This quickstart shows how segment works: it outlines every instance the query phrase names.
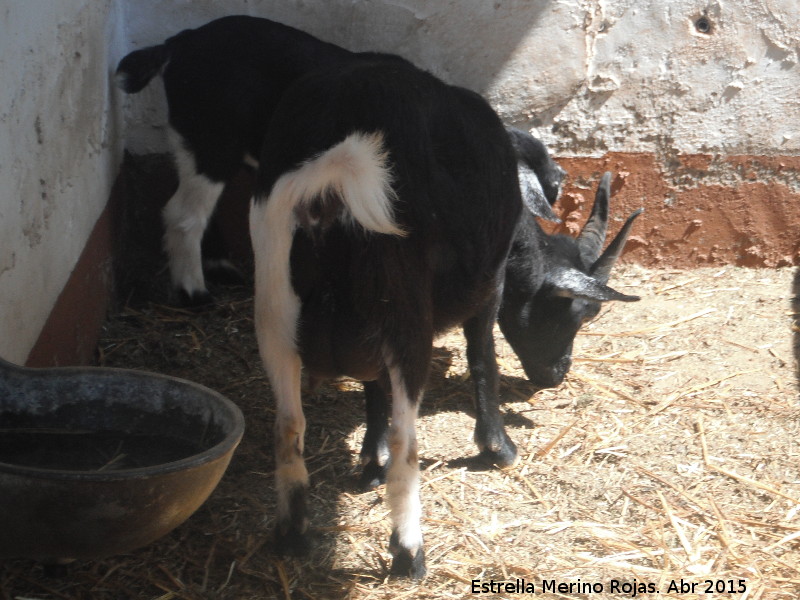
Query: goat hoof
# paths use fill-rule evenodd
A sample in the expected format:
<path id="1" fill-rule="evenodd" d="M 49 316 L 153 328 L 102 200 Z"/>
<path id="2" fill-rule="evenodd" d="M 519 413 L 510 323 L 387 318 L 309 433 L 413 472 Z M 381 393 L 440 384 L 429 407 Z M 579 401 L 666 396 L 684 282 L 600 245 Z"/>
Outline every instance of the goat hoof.
<path id="1" fill-rule="evenodd" d="M 291 556 L 300 557 L 308 555 L 311 549 L 311 542 L 310 537 L 307 532 L 301 532 L 295 527 L 289 527 L 286 531 L 282 531 L 280 527 L 275 529 L 274 538 L 274 550 L 276 554 L 283 556 Z"/>
<path id="2" fill-rule="evenodd" d="M 242 285 L 246 282 L 242 272 L 229 261 L 225 259 L 217 259 L 215 260 L 208 260 L 204 262 L 204 274 L 207 280 L 223 285 L 235 286 L 236 285 Z"/>
<path id="3" fill-rule="evenodd" d="M 369 491 L 378 487 L 386 482 L 386 467 L 373 462 L 369 462 L 364 465 L 358 481 L 358 486 L 360 490 L 364 492 Z"/>
<path id="4" fill-rule="evenodd" d="M 46 578 L 55 579 L 63 579 L 69 576 L 71 571 L 71 560 L 58 559 L 54 562 L 47 562 L 42 565 L 43 569 L 43 574 Z"/>
<path id="5" fill-rule="evenodd" d="M 177 291 L 177 305 L 188 308 L 201 308 L 210 305 L 213 301 L 213 297 L 207 290 L 203 290 L 190 293 L 182 289 Z"/>
<path id="6" fill-rule="evenodd" d="M 422 545 L 414 552 L 410 549 L 401 547 L 397 540 L 397 534 L 395 530 L 392 534 L 390 541 L 390 551 L 393 555 L 393 559 L 390 571 L 391 575 L 403 577 L 407 577 L 413 580 L 419 580 L 425 577 L 427 570 L 425 564 L 425 557 Z"/>
<path id="7" fill-rule="evenodd" d="M 507 436 L 503 443 L 494 445 L 494 448 L 486 447 L 482 449 L 479 455 L 480 460 L 500 468 L 507 468 L 513 466 L 518 461 L 518 454 L 516 446 Z"/>

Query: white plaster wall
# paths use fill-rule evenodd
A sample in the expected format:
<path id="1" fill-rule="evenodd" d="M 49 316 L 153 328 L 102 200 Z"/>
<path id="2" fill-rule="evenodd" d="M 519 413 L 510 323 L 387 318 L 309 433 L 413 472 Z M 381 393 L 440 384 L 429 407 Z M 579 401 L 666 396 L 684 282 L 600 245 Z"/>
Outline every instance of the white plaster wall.
<path id="1" fill-rule="evenodd" d="M 120 160 L 123 143 L 136 152 L 164 151 L 166 111 L 161 85 L 152 85 L 139 95 L 123 97 L 111 87 L 110 73 L 125 52 L 159 42 L 178 31 L 227 14 L 251 14 L 281 21 L 353 50 L 379 50 L 399 53 L 447 80 L 484 93 L 506 121 L 535 130 L 559 156 L 599 156 L 606 152 L 650 152 L 667 159 L 680 153 L 800 154 L 800 4 L 795 0 L 121 0 L 0 0 L 0 356 L 23 363 L 107 200 Z M 693 23 L 705 14 L 713 25 L 709 35 L 698 32 Z M 125 131 L 119 126 L 124 111 Z"/>
<path id="2" fill-rule="evenodd" d="M 448 81 L 481 91 L 489 89 L 509 58 L 526 37 L 536 36 L 565 52 L 576 44 L 556 31 L 553 25 L 566 12 L 550 15 L 549 0 L 516 0 L 497 2 L 481 0 L 229 0 L 222 2 L 211 0 L 138 0 L 126 3 L 126 27 L 131 50 L 161 42 L 182 29 L 196 27 L 222 15 L 245 14 L 269 18 L 304 30 L 322 39 L 356 51 L 373 50 L 400 54 Z M 127 145 L 133 152 L 140 153 L 165 150 L 166 109 L 161 84 L 152 84 L 136 95 L 126 97 Z M 556 76 L 565 67 L 549 64 L 549 90 L 543 86 L 536 92 L 553 100 L 569 91 Z M 514 93 L 528 94 L 517 85 Z M 582 42 L 577 39 L 577 50 L 582 53 Z"/>
<path id="3" fill-rule="evenodd" d="M 608 151 L 670 153 L 795 154 L 800 150 L 800 54 L 800 4 L 795 0 L 616 0 L 612 2 L 593 2 L 581 27 L 586 47 L 585 69 L 574 93 L 563 99 L 564 105 L 555 109 L 542 106 L 546 137 L 561 154 L 583 155 Z M 704 15 L 712 27 L 708 34 L 700 33 L 694 24 Z"/>
<path id="4" fill-rule="evenodd" d="M 98 217 L 104 207 L 122 156 L 121 113 L 108 78 L 121 54 L 120 6 L 116 0 L 0 0 L 0 357 L 23 364 L 71 272 Z"/>
<path id="5" fill-rule="evenodd" d="M 598 156 L 607 151 L 673 153 L 722 152 L 751 154 L 798 153 L 800 149 L 800 5 L 797 0 L 335 0 L 173 0 L 138 0 L 126 3 L 126 25 L 132 49 L 159 42 L 183 28 L 194 27 L 225 14 L 251 14 L 281 21 L 353 50 L 380 50 L 399 53 L 450 82 L 484 93 L 506 121 L 534 129 L 559 155 Z M 163 149 L 165 110 L 160 85 L 152 85 L 138 96 L 126 98 L 129 147 L 139 152 Z M 711 33 L 701 35 L 693 24 L 704 14 L 711 21 Z"/>

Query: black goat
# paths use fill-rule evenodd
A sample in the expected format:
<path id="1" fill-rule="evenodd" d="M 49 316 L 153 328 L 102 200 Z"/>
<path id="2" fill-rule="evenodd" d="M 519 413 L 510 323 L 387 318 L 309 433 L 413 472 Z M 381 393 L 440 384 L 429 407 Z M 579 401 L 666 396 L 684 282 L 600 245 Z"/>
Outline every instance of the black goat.
<path id="1" fill-rule="evenodd" d="M 377 58 L 321 70 L 297 82 L 287 92 L 277 108 L 265 140 L 250 221 L 255 257 L 256 294 L 255 313 L 258 344 L 277 402 L 275 437 L 278 504 L 277 541 L 291 550 L 302 549 L 306 539 L 308 477 L 302 456 L 305 425 L 300 398 L 301 362 L 314 377 L 350 376 L 392 391 L 392 423 L 388 435 L 391 460 L 388 469 L 387 491 L 393 524 L 390 546 L 393 572 L 419 578 L 425 573 L 418 491 L 418 466 L 414 422 L 428 371 L 434 335 L 462 323 L 468 341 L 470 366 L 478 385 L 490 396 L 496 388 L 497 370 L 492 333 L 500 303 L 506 260 L 522 208 L 514 149 L 499 118 L 482 98 L 469 91 L 451 86 L 399 59 Z"/>
<path id="2" fill-rule="evenodd" d="M 518 357 L 529 380 L 541 388 L 555 387 L 562 382 L 571 365 L 571 356 L 574 338 L 582 325 L 597 316 L 602 302 L 613 301 L 636 301 L 638 297 L 620 293 L 607 286 L 611 271 L 622 251 L 634 220 L 642 213 L 640 209 L 631 214 L 605 251 L 601 252 L 605 240 L 608 223 L 611 173 L 606 173 L 599 185 L 590 217 L 577 239 L 562 235 L 546 235 L 530 213 L 523 214 L 514 241 L 507 268 L 506 290 L 499 316 L 500 329 Z"/>

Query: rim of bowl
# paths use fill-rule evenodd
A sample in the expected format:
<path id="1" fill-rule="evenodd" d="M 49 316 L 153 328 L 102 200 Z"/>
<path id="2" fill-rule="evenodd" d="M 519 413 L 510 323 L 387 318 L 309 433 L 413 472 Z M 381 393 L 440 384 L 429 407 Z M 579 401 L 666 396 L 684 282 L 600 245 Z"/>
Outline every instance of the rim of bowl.
<path id="1" fill-rule="evenodd" d="M 131 369 L 104 367 L 57 367 L 32 369 L 14 366 L 14 370 L 37 376 L 80 374 L 99 375 L 103 377 L 111 377 L 115 375 L 168 381 L 186 387 L 194 388 L 204 396 L 213 398 L 231 417 L 232 427 L 220 442 L 200 452 L 184 458 L 149 466 L 106 471 L 45 468 L 26 466 L 0 461 L 0 474 L 4 473 L 41 479 L 58 480 L 81 480 L 97 482 L 132 479 L 151 477 L 198 467 L 221 458 L 236 448 L 242 439 L 244 431 L 244 416 L 239 407 L 229 399 L 212 389 L 193 381 L 169 375 Z"/>

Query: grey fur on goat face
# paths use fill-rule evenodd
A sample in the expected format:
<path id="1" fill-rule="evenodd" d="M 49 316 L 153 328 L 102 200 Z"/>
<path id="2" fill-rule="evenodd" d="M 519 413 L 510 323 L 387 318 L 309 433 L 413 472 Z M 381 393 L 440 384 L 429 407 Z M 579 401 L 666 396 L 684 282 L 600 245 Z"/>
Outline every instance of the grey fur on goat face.
<path id="1" fill-rule="evenodd" d="M 600 252 L 606 237 L 611 174 L 606 172 L 599 186 L 590 218 L 577 239 L 561 235 L 548 235 L 539 226 L 533 214 L 526 211 L 520 221 L 507 266 L 505 286 L 499 320 L 502 332 L 518 357 L 529 380 L 541 388 L 555 387 L 560 384 L 571 367 L 574 338 L 583 324 L 596 317 L 603 302 L 615 300 L 628 302 L 637 301 L 640 297 L 621 294 L 607 285 L 611 270 L 624 247 L 633 222 L 642 210 L 634 212 L 605 251 Z"/>

